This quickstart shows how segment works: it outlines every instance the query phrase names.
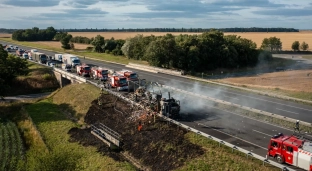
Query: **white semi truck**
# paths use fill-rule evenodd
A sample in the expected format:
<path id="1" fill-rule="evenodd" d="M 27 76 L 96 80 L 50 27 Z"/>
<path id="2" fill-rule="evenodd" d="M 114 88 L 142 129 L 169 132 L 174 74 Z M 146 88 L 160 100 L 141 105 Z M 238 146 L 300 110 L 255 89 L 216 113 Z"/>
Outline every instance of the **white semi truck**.
<path id="1" fill-rule="evenodd" d="M 53 59 L 53 60 L 62 62 L 62 58 L 63 54 L 55 54 L 55 55 Z"/>
<path id="2" fill-rule="evenodd" d="M 62 56 L 62 60 L 63 64 L 67 64 L 74 68 L 75 67 L 78 65 L 81 65 L 80 59 L 76 56 L 71 54 L 63 54 Z"/>
<path id="3" fill-rule="evenodd" d="M 47 60 L 47 56 L 43 53 L 37 52 L 33 52 L 32 55 L 33 60 L 34 60 L 42 64 L 46 64 Z"/>

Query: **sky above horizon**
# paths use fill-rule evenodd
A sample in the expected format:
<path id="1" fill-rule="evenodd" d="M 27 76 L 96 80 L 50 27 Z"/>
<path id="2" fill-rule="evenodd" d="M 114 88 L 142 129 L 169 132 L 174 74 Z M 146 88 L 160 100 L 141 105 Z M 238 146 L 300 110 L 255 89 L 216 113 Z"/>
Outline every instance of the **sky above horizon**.
<path id="1" fill-rule="evenodd" d="M 36 27 L 43 28 L 51 26 L 57 29 L 68 28 L 96 28 L 100 29 L 105 28 L 109 29 L 122 28 L 219 28 L 242 27 L 281 27 L 301 29 L 312 29 L 312 4 L 311 0 L 211 0 L 0 0 L 0 28 L 14 28 L 19 29 Z"/>

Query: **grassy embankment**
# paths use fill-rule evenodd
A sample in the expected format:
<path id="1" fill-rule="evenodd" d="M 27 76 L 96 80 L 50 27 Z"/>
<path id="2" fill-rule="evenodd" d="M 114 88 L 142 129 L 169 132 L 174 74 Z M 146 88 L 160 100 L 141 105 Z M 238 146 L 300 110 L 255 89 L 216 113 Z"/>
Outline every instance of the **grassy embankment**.
<path id="1" fill-rule="evenodd" d="M 19 76 L 13 81 L 11 89 L 7 92 L 7 95 L 12 95 L 31 94 L 38 93 L 51 92 L 59 88 L 59 85 L 50 68 L 40 65 L 38 65 L 30 62 L 28 63 L 29 71 L 28 75 L 24 76 Z"/>
<path id="2" fill-rule="evenodd" d="M 78 85 L 71 85 L 57 91 L 45 99 L 32 103 L 23 102 L 25 103 L 14 104 L 14 110 L 20 109 L 17 116 L 17 114 L 10 118 L 16 122 L 24 138 L 27 148 L 26 155 L 26 160 L 20 160 L 17 170 L 134 170 L 133 166 L 126 162 L 117 162 L 112 159 L 97 152 L 96 147 L 85 147 L 76 143 L 70 142 L 70 138 L 67 133 L 71 128 L 82 126 L 72 118 L 74 117 L 81 118 L 88 109 L 92 100 L 96 99 L 99 94 L 99 90 L 93 86 L 86 84 L 82 84 Z M 8 104 L 5 105 L 9 113 Z"/>
<path id="3" fill-rule="evenodd" d="M 86 84 L 81 84 L 77 85 L 71 85 L 62 89 L 53 96 L 37 103 L 27 106 L 26 110 L 40 132 L 51 154 L 56 154 L 66 155 L 66 152 L 71 153 L 70 157 L 72 160 L 76 160 L 82 170 L 92 170 L 96 168 L 100 170 L 116 170 L 119 168 L 123 170 L 128 170 L 133 168 L 128 165 L 130 164 L 116 162 L 109 158 L 96 153 L 96 150 L 91 147 L 83 147 L 75 143 L 68 142 L 69 138 L 67 133 L 70 128 L 80 125 L 72 121 L 72 117 L 78 117 L 80 118 L 84 116 L 91 104 L 92 99 L 96 99 L 99 94 L 99 90 L 93 86 Z M 262 166 L 262 162 L 254 159 L 247 159 L 244 154 L 237 152 L 233 153 L 230 148 L 222 147 L 218 147 L 218 143 L 215 142 L 203 137 L 195 135 L 194 133 L 188 133 L 186 138 L 190 139 L 192 142 L 203 146 L 206 151 L 205 155 L 192 161 L 187 161 L 186 166 L 178 170 L 240 170 L 244 169 L 249 170 L 275 170 L 275 168 Z"/>

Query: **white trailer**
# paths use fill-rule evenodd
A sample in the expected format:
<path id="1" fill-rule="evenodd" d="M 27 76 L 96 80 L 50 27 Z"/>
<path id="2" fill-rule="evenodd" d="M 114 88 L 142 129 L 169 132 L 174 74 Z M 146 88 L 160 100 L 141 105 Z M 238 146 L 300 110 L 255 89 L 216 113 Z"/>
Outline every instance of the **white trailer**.
<path id="1" fill-rule="evenodd" d="M 34 52 L 33 54 L 32 52 L 32 58 L 36 61 L 43 64 L 46 64 L 47 60 L 47 56 L 43 53 L 38 52 Z"/>
<path id="2" fill-rule="evenodd" d="M 76 56 L 71 54 L 63 54 L 62 57 L 62 61 L 64 64 L 68 64 L 69 65 L 72 67 L 74 67 L 78 65 L 81 65 L 80 59 Z"/>
<path id="3" fill-rule="evenodd" d="M 63 54 L 55 54 L 55 55 L 53 59 L 53 60 L 62 62 L 62 58 Z"/>

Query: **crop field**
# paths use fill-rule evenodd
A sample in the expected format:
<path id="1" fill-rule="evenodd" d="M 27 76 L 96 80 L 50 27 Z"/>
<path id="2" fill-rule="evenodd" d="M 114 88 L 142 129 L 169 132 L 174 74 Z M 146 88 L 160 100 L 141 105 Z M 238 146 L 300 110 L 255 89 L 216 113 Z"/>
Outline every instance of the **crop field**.
<path id="1" fill-rule="evenodd" d="M 61 46 L 61 42 L 55 41 L 36 41 L 32 43 L 42 44 L 41 45 L 49 46 L 53 48 L 61 48 L 62 44 Z M 84 44 L 74 43 L 75 50 L 76 49 L 84 49 L 84 50 L 88 47 L 93 45 Z"/>
<path id="2" fill-rule="evenodd" d="M 262 74 L 253 76 L 245 77 L 239 77 L 227 78 L 219 80 L 220 82 L 233 84 L 240 85 L 244 85 L 252 87 L 259 87 L 270 88 L 275 89 L 275 88 L 294 91 L 303 91 L 308 93 L 312 93 L 312 70 L 299 70 L 297 71 L 290 71 L 278 72 Z"/>
<path id="3" fill-rule="evenodd" d="M 11 35 L 13 34 L 4 33 L 0 33 L 0 38 L 5 38 L 13 36 Z"/>
<path id="4" fill-rule="evenodd" d="M 253 41 L 257 44 L 258 48 L 260 47 L 263 39 L 276 36 L 278 38 L 280 38 L 283 44 L 283 50 L 291 50 L 291 46 L 294 41 L 298 41 L 301 43 L 304 41 L 309 44 L 311 48 L 310 49 L 312 48 L 312 31 L 303 31 L 301 32 L 278 32 L 274 33 L 270 32 L 271 33 L 261 32 L 249 32 L 245 33 L 239 32 L 233 32 L 223 33 L 226 35 L 236 35 L 249 39 Z M 74 36 L 82 36 L 90 38 L 100 35 L 104 37 L 106 39 L 111 39 L 109 38 L 113 37 L 116 39 L 125 39 L 131 37 L 133 37 L 138 34 L 142 34 L 145 36 L 153 35 L 157 36 L 161 36 L 171 32 L 68 32 Z M 43 44 L 47 44 L 51 46 L 60 47 L 57 42 L 37 42 Z M 200 34 L 202 33 L 198 33 L 176 32 L 172 32 L 170 33 L 174 35 L 187 34 Z M 77 49 L 84 49 L 88 46 L 86 45 L 74 44 Z M 0 33 L 0 38 L 3 37 L 11 37 L 11 34 L 8 34 Z"/>
<path id="5" fill-rule="evenodd" d="M 277 33 L 269 33 L 251 32 L 243 33 L 239 32 L 235 33 L 223 33 L 226 35 L 236 35 L 249 39 L 253 41 L 257 44 L 258 48 L 260 47 L 263 39 L 276 36 L 278 38 L 280 38 L 283 44 L 283 50 L 291 50 L 291 46 L 294 41 L 298 41 L 301 43 L 304 41 L 310 45 L 311 47 L 312 45 L 312 32 L 305 31 L 305 32 L 292 32 L 287 33 L 283 32 Z M 159 36 L 167 34 L 167 32 L 68 32 L 74 36 L 82 36 L 92 38 L 90 37 L 95 37 L 96 35 L 100 35 L 109 40 L 112 36 L 116 39 L 125 39 L 129 37 L 133 37 L 138 34 L 142 34 L 146 36 L 152 35 Z M 170 34 L 176 35 L 183 34 L 201 34 L 199 33 L 190 33 L 174 32 Z"/>
<path id="6" fill-rule="evenodd" d="M 22 140 L 17 127 L 13 122 L 7 121 L 1 121 L 1 118 L 0 120 L 0 170 L 16 170 L 19 160 L 23 158 L 22 157 L 24 152 L 24 148 Z"/>

